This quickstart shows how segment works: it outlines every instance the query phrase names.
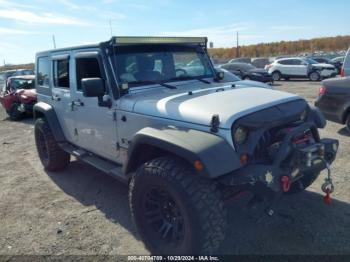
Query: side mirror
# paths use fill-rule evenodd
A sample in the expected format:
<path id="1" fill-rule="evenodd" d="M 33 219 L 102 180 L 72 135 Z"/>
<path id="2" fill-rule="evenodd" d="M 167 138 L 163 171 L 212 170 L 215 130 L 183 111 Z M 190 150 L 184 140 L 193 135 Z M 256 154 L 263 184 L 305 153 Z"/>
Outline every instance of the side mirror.
<path id="1" fill-rule="evenodd" d="M 83 94 L 86 97 L 102 97 L 105 93 L 105 88 L 103 80 L 100 78 L 85 78 L 81 80 L 81 82 Z"/>
<path id="2" fill-rule="evenodd" d="M 224 72 L 218 71 L 220 72 L 216 72 L 216 80 L 219 81 L 223 80 L 225 75 Z"/>

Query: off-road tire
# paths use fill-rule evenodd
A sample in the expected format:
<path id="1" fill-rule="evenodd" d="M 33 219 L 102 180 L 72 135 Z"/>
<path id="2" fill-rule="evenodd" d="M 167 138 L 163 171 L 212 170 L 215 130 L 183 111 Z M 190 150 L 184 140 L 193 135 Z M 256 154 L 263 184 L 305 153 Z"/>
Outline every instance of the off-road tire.
<path id="1" fill-rule="evenodd" d="M 350 133 L 350 112 L 349 112 L 346 118 L 346 121 L 345 122 L 347 131 Z"/>
<path id="2" fill-rule="evenodd" d="M 19 105 L 20 106 L 18 103 L 14 103 L 8 111 L 8 114 L 11 120 L 16 121 L 20 120 L 23 116 L 23 113 L 18 110 Z"/>
<path id="3" fill-rule="evenodd" d="M 309 79 L 312 81 L 319 81 L 321 78 L 321 76 L 319 72 L 318 71 L 314 71 L 309 74 Z"/>
<path id="4" fill-rule="evenodd" d="M 215 182 L 199 177 L 194 172 L 188 164 L 181 160 L 174 157 L 167 156 L 155 159 L 148 162 L 141 166 L 131 180 L 129 188 L 129 200 L 131 212 L 138 231 L 146 246 L 150 250 L 152 254 L 212 254 L 219 248 L 220 244 L 225 238 L 226 218 L 226 211 L 223 205 L 220 192 L 217 188 Z M 165 190 L 171 197 L 183 218 L 184 224 L 183 238 L 179 242 L 172 246 L 167 243 L 160 243 L 154 235 L 157 229 L 152 229 L 152 225 L 147 222 L 147 212 L 144 212 L 145 198 L 152 188 L 157 188 L 159 187 Z"/>
<path id="5" fill-rule="evenodd" d="M 57 171 L 65 169 L 69 165 L 70 161 L 70 154 L 62 150 L 59 146 L 56 141 L 49 125 L 45 118 L 38 118 L 35 123 L 35 127 L 34 129 L 36 145 L 39 157 L 42 163 L 46 170 L 51 171 Z"/>
<path id="6" fill-rule="evenodd" d="M 282 77 L 281 73 L 279 71 L 275 71 L 271 74 L 273 81 L 280 81 Z"/>
<path id="7" fill-rule="evenodd" d="M 320 173 L 313 173 L 315 174 L 310 174 L 303 177 L 299 180 L 292 184 L 289 191 L 285 194 L 294 194 L 299 193 L 303 191 L 309 187 L 318 177 Z"/>

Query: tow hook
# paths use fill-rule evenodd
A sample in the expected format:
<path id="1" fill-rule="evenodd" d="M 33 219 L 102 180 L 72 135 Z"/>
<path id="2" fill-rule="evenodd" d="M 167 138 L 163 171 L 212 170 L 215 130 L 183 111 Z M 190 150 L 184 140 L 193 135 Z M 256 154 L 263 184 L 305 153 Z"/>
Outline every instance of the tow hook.
<path id="1" fill-rule="evenodd" d="M 324 203 L 329 205 L 330 203 L 331 205 L 332 200 L 330 195 L 334 192 L 334 186 L 331 177 L 331 172 L 330 165 L 323 159 L 324 163 L 325 162 L 327 170 L 327 176 L 325 179 L 325 181 L 321 188 L 322 190 L 326 195 L 324 198 Z"/>
<path id="2" fill-rule="evenodd" d="M 282 176 L 281 179 L 281 183 L 283 192 L 288 192 L 290 189 L 291 185 L 291 181 L 289 177 L 287 176 Z"/>

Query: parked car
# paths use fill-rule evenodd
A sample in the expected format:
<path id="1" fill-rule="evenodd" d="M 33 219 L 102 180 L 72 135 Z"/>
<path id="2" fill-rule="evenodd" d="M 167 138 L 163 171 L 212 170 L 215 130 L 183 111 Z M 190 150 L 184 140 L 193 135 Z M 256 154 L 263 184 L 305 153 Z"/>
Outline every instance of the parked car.
<path id="1" fill-rule="evenodd" d="M 334 65 L 336 68 L 338 72 L 339 75 L 341 73 L 341 69 L 342 69 L 345 57 L 346 56 L 339 56 L 341 57 L 336 57 L 330 60 L 330 64 Z"/>
<path id="2" fill-rule="evenodd" d="M 331 121 L 341 124 L 345 125 L 350 133 L 350 77 L 344 77 L 342 78 L 330 79 L 323 81 L 320 89 L 318 98 L 315 104 L 323 113 L 326 118 Z"/>
<path id="3" fill-rule="evenodd" d="M 341 76 L 345 77 L 349 77 L 350 75 L 350 47 L 349 50 L 348 50 L 344 60 L 343 67 L 341 72 Z"/>
<path id="4" fill-rule="evenodd" d="M 307 78 L 313 81 L 318 81 L 323 78 L 333 77 L 337 75 L 336 69 L 333 65 L 327 64 L 322 64 L 315 61 L 309 58 L 299 57 L 295 57 L 293 58 L 287 58 L 279 59 L 275 61 L 271 64 L 265 67 L 271 75 L 274 81 L 278 81 L 282 79 L 288 80 L 291 78 Z"/>
<path id="5" fill-rule="evenodd" d="M 261 82 L 266 83 L 272 83 L 273 81 L 272 76 L 264 69 L 260 69 L 250 64 L 244 63 L 229 63 L 227 64 L 221 65 L 220 68 L 222 68 L 240 77 L 241 79 L 246 80 L 252 80 Z"/>
<path id="6" fill-rule="evenodd" d="M 215 70 L 218 72 L 223 72 L 224 74 L 223 79 L 219 81 L 223 83 L 234 83 L 237 88 L 240 87 L 258 87 L 262 88 L 273 89 L 273 87 L 272 86 L 265 83 L 260 82 L 251 80 L 243 80 L 239 77 L 225 69 L 219 67 L 215 67 Z"/>
<path id="7" fill-rule="evenodd" d="M 236 58 L 229 60 L 228 64 L 229 63 L 246 63 L 250 64 L 251 62 L 251 58 Z"/>
<path id="8" fill-rule="evenodd" d="M 307 57 L 317 62 L 323 64 L 321 63 L 326 64 L 331 64 L 331 63 L 330 59 L 329 59 L 325 57 L 319 56 L 314 57 L 316 56 L 312 57 Z"/>
<path id="9" fill-rule="evenodd" d="M 267 213 L 272 216 L 275 203 L 287 194 L 302 192 L 316 180 L 322 170 L 326 169 L 335 159 L 338 148 L 338 141 L 334 139 L 320 139 L 318 128 L 325 127 L 325 121 L 319 112 L 309 107 L 307 101 L 297 95 L 263 88 L 234 88 L 232 84 L 221 83 L 222 73 L 216 73 L 207 53 L 207 38 L 191 37 L 114 37 L 110 40 L 94 45 L 59 49 L 40 52 L 36 56 L 36 65 L 38 102 L 33 108 L 35 120 L 34 132 L 36 146 L 40 160 L 47 171 L 54 172 L 68 167 L 72 155 L 119 180 L 129 186 L 129 200 L 131 215 L 141 238 L 152 254 L 182 255 L 187 254 L 215 254 L 227 231 L 227 210 L 224 204 L 246 191 L 250 192 L 256 197 L 251 200 L 264 199 L 268 207 Z M 200 75 L 188 70 L 188 62 L 198 56 L 202 70 Z M 138 64 L 130 71 L 129 66 L 132 62 Z M 177 66 L 179 61 L 184 62 L 185 67 Z M 154 66 L 160 62 L 162 66 L 158 69 Z"/>
<path id="10" fill-rule="evenodd" d="M 336 70 L 337 70 L 337 74 L 340 74 L 344 59 L 344 57 L 338 57 L 331 59 L 327 57 L 323 56 L 316 56 L 312 57 L 308 57 L 311 59 L 319 63 L 324 64 L 330 64 L 334 66 L 335 66 Z"/>
<path id="11" fill-rule="evenodd" d="M 271 63 L 270 59 L 268 58 L 254 58 L 251 63 L 252 65 L 258 68 L 265 68 L 265 66 Z"/>
<path id="12" fill-rule="evenodd" d="M 18 69 L 14 70 L 9 70 L 0 72 L 0 91 L 4 91 L 6 90 L 6 86 L 7 80 L 8 78 L 13 76 L 28 75 L 34 75 L 34 71 L 29 69 Z"/>
<path id="13" fill-rule="evenodd" d="M 8 78 L 7 83 L 5 90 L 0 93 L 0 102 L 5 109 L 9 116 L 13 120 L 19 120 L 25 114 L 31 114 L 33 111 L 33 107 L 37 100 L 36 92 L 34 83 L 35 81 L 35 75 L 24 75 L 20 76 L 16 76 Z"/>

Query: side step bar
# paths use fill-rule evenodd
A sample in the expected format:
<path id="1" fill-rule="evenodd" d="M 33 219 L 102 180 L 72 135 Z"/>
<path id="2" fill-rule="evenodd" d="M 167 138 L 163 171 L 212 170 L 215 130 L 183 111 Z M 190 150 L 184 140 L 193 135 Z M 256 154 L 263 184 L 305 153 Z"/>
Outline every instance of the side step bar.
<path id="1" fill-rule="evenodd" d="M 78 159 L 84 162 L 113 177 L 126 184 L 128 183 L 128 177 L 123 173 L 122 166 L 105 159 L 99 157 L 89 152 L 74 146 L 74 145 L 67 143 L 60 143 L 59 146 L 65 151 L 76 157 Z"/>

